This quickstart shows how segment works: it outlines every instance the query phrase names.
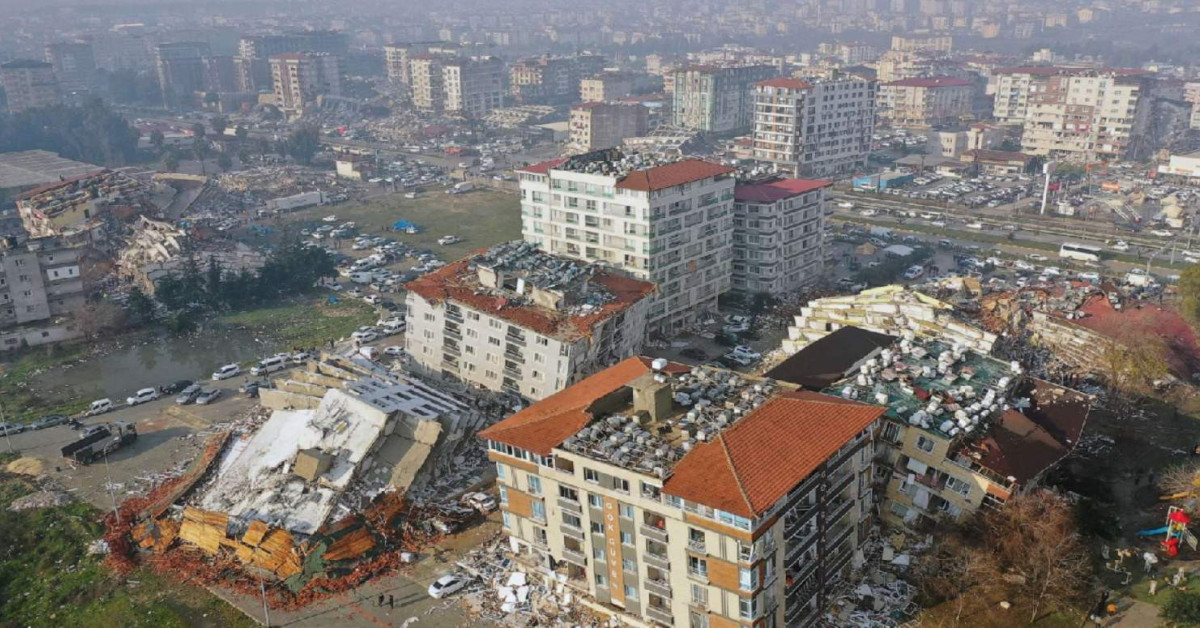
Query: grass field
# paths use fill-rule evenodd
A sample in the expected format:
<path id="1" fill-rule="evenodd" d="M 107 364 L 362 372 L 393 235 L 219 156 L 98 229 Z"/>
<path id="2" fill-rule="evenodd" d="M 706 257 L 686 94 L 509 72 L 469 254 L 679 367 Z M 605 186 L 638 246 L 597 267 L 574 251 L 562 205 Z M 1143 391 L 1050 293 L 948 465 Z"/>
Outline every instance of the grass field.
<path id="1" fill-rule="evenodd" d="M 114 579 L 96 556 L 87 555 L 87 545 L 101 536 L 102 526 L 98 522 L 99 512 L 87 505 L 76 503 L 60 507 L 9 512 L 8 506 L 15 499 L 39 489 L 27 478 L 0 470 L 0 626 L 92 626 L 106 628 L 125 626 L 181 627 L 202 625 L 242 627 L 256 625 L 232 607 L 200 588 L 167 581 L 143 570 L 134 571 L 126 580 Z M 0 457 L 0 467 L 12 458 Z"/>
<path id="2" fill-rule="evenodd" d="M 337 304 L 329 304 L 325 295 L 319 298 L 311 298 L 271 307 L 223 315 L 217 318 L 218 326 L 246 328 L 277 339 L 283 347 L 325 347 L 328 341 L 347 337 L 360 326 L 373 325 L 378 319 L 378 315 L 372 306 L 360 300 L 344 298 Z"/>
<path id="3" fill-rule="evenodd" d="M 272 238 L 323 224 L 320 219 L 331 214 L 337 216 L 337 222 L 354 221 L 360 233 L 387 236 L 414 247 L 431 249 L 447 260 L 461 258 L 473 250 L 509 240 L 520 239 L 521 223 L 519 200 L 515 194 L 484 189 L 462 194 L 445 194 L 439 187 L 421 194 L 417 199 L 407 199 L 401 194 L 391 194 L 370 199 L 364 202 L 305 209 L 278 217 L 265 224 L 280 227 Z M 423 232 L 413 235 L 391 231 L 392 225 L 401 219 L 420 225 Z M 456 235 L 464 239 L 460 244 L 439 246 L 435 240 L 446 235 Z M 349 251 L 349 242 L 343 242 L 343 250 Z"/>
<path id="4" fill-rule="evenodd" d="M 4 420 L 15 422 L 27 422 L 47 414 L 73 414 L 83 410 L 87 403 L 83 401 L 64 403 L 36 392 L 33 382 L 41 372 L 77 359 L 83 355 L 83 347 L 79 345 L 64 345 L 32 348 L 16 358 L 6 358 L 0 362 L 0 408 L 4 413 Z"/>

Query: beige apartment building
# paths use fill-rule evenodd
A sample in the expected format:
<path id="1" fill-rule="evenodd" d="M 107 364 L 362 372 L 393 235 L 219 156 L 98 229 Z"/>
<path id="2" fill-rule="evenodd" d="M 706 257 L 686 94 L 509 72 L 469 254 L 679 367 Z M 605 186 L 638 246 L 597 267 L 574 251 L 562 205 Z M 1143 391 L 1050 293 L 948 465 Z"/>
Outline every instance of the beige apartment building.
<path id="1" fill-rule="evenodd" d="M 803 80 L 792 78 L 777 78 L 757 83 L 754 88 L 752 154 L 755 159 L 775 164 L 778 170 L 798 176 L 820 177 L 854 173 L 863 169 L 870 151 L 875 121 L 876 86 L 874 82 L 852 77 L 829 80 Z"/>
<path id="2" fill-rule="evenodd" d="M 437 55 L 425 54 L 412 57 L 409 64 L 412 93 L 411 95 L 413 106 L 420 111 L 429 112 L 442 112 L 444 105 L 445 84 L 443 77 L 443 63 L 445 58 Z"/>
<path id="3" fill-rule="evenodd" d="M 81 235 L 85 239 L 104 239 L 105 215 L 111 206 L 121 204 L 136 205 L 147 191 L 138 181 L 119 171 L 101 169 L 90 173 L 39 186 L 19 194 L 15 199 L 19 216 L 26 231 L 34 238 Z"/>
<path id="4" fill-rule="evenodd" d="M 586 102 L 574 106 L 570 109 L 568 150 L 573 153 L 583 153 L 620 146 L 624 138 L 645 136 L 649 129 L 647 107 L 637 103 L 620 103 Z"/>
<path id="5" fill-rule="evenodd" d="M 19 243 L 14 240 L 0 239 L 0 352 L 20 349 L 23 345 L 34 346 L 71 338 L 79 335 L 60 322 L 48 323 L 51 319 L 69 316 L 84 304 L 84 285 L 80 266 L 81 248 L 69 246 L 55 238 L 38 238 Z"/>
<path id="6" fill-rule="evenodd" d="M 930 34 L 913 34 L 909 35 L 896 35 L 892 36 L 891 50 L 899 52 L 927 52 L 948 53 L 952 51 L 953 45 L 953 39 L 950 35 Z"/>
<path id="7" fill-rule="evenodd" d="M 1151 101 L 1148 79 L 1143 72 L 1123 70 L 1088 70 L 1046 76 L 1031 84 L 1023 124 L 1022 151 L 1029 154 L 1076 161 L 1135 159 L 1147 156 L 1156 148 L 1149 140 Z"/>
<path id="8" fill-rule="evenodd" d="M 442 67 L 444 86 L 443 91 L 444 99 L 443 112 L 469 118 L 480 118 L 494 109 L 502 107 L 504 102 L 504 64 L 498 57 L 457 57 L 444 62 Z"/>
<path id="9" fill-rule="evenodd" d="M 16 113 L 29 109 L 57 105 L 61 103 L 61 95 L 58 81 L 51 63 L 32 60 L 18 60 L 0 64 L 0 83 L 4 87 L 9 113 Z"/>
<path id="10" fill-rule="evenodd" d="M 675 125 L 705 133 L 724 134 L 746 132 L 754 126 L 754 84 L 779 75 L 779 71 L 775 67 L 767 65 L 723 66 L 693 66 L 677 69 L 673 73 L 673 87 L 672 118 Z"/>
<path id="11" fill-rule="evenodd" d="M 580 81 L 580 94 L 582 102 L 604 102 L 628 98 L 633 92 L 633 77 L 628 74 L 617 72 L 608 72 L 585 78 Z"/>
<path id="12" fill-rule="evenodd" d="M 269 58 L 274 89 L 275 104 L 290 118 L 302 117 L 306 111 L 316 106 L 321 96 L 338 96 L 341 92 L 341 77 L 339 57 L 328 53 L 316 53 L 303 52 L 276 55 Z"/>
<path id="13" fill-rule="evenodd" d="M 646 315 L 654 285 L 574 260 L 567 260 L 544 253 L 531 243 L 520 241 L 498 245 L 481 254 L 452 263 L 407 284 L 406 347 L 410 356 L 427 372 L 536 400 L 542 399 L 619 360 L 638 354 L 645 337 Z"/>
<path id="14" fill-rule="evenodd" d="M 611 266 L 639 279 L 653 282 L 659 287 L 648 314 L 648 332 L 671 336 L 706 312 L 716 312 L 718 295 L 730 290 L 730 264 L 732 257 L 732 208 L 735 184 L 732 168 L 693 159 L 665 163 L 637 153 L 626 155 L 615 148 L 546 162 L 519 170 L 523 238 L 552 254 Z"/>
<path id="15" fill-rule="evenodd" d="M 734 291 L 750 294 L 767 293 L 777 296 L 794 291 L 816 280 L 824 269 L 824 224 L 825 190 L 833 184 L 829 181 L 778 178 L 764 181 L 738 184 L 735 189 L 732 275 L 731 286 Z"/>
<path id="16" fill-rule="evenodd" d="M 391 44 L 384 46 L 385 58 L 385 67 L 390 84 L 412 85 L 412 75 L 411 62 L 414 57 L 420 55 L 451 55 L 457 53 L 458 47 L 451 42 L 432 41 Z"/>
<path id="17" fill-rule="evenodd" d="M 632 357 L 539 402 L 480 433 L 497 468 L 503 524 L 519 560 L 532 565 L 552 565 L 588 607 L 632 625 L 734 627 L 738 626 L 814 626 L 826 606 L 834 578 L 846 574 L 871 520 L 874 436 L 886 408 L 809 392 L 720 369 Z"/>
<path id="18" fill-rule="evenodd" d="M 975 85 L 969 80 L 951 77 L 930 77 L 926 78 L 914 78 L 884 83 L 879 88 L 876 108 L 880 124 L 899 128 L 922 129 L 959 126 L 971 116 Z"/>

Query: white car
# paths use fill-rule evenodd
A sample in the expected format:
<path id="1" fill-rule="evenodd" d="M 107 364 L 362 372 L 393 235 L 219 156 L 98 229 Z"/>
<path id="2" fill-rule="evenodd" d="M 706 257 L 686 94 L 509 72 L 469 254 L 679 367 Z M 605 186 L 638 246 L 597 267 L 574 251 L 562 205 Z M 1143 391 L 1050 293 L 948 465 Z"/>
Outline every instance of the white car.
<path id="1" fill-rule="evenodd" d="M 485 515 L 495 510 L 497 506 L 497 502 L 495 498 L 485 493 L 479 492 L 472 492 L 464 495 L 461 499 L 462 503 L 475 509 Z"/>
<path id="2" fill-rule="evenodd" d="M 241 373 L 239 364 L 228 364 L 219 368 L 212 373 L 212 381 L 219 381 L 237 376 Z"/>
<path id="3" fill-rule="evenodd" d="M 1171 237 L 1174 235 L 1171 231 L 1159 229 L 1160 230 L 1151 230 L 1149 234 L 1159 237 Z"/>
<path id="4" fill-rule="evenodd" d="M 1057 267 L 1047 267 L 1043 269 L 1043 274 L 1046 275 L 1057 276 L 1061 275 L 1061 270 Z"/>
<path id="5" fill-rule="evenodd" d="M 126 402 L 128 406 L 133 406 L 158 399 L 160 395 L 156 389 L 152 388 L 145 388 L 137 391 L 133 396 L 127 397 Z"/>
<path id="6" fill-rule="evenodd" d="M 1047 257 L 1041 254 L 1037 253 L 1031 253 L 1027 255 L 1028 259 L 1041 262 L 1047 261 Z"/>
<path id="7" fill-rule="evenodd" d="M 404 355 L 405 351 L 403 347 L 394 345 L 384 348 L 384 354 L 393 357 L 400 357 Z"/>
<path id="8" fill-rule="evenodd" d="M 428 591 L 429 595 L 433 598 L 438 599 L 445 597 L 461 590 L 468 584 L 467 578 L 461 575 L 455 574 L 450 574 L 441 577 L 429 586 Z"/>
<path id="9" fill-rule="evenodd" d="M 364 329 L 360 329 L 352 333 L 351 338 L 362 343 L 371 342 L 377 339 L 378 335 L 375 331 L 368 328 Z"/>
<path id="10" fill-rule="evenodd" d="M 382 298 L 378 295 L 374 294 L 371 294 L 364 297 L 364 301 L 372 305 L 377 305 L 382 302 Z"/>
<path id="11" fill-rule="evenodd" d="M 874 209 L 866 209 L 861 212 L 861 215 L 865 217 L 869 217 L 878 215 L 878 210 Z"/>
<path id="12" fill-rule="evenodd" d="M 1118 241 L 1110 247 L 1115 250 L 1121 251 L 1125 251 L 1129 250 L 1130 246 L 1127 242 L 1123 241 Z"/>
<path id="13" fill-rule="evenodd" d="M 916 279 L 920 277 L 924 274 L 925 270 L 922 266 L 918 265 L 914 265 L 908 269 L 904 274 L 905 279 L 912 280 Z"/>
<path id="14" fill-rule="evenodd" d="M 1014 266 L 1017 270 L 1024 271 L 1033 271 L 1036 267 L 1032 264 L 1023 260 L 1018 260 L 1014 262 Z"/>
<path id="15" fill-rule="evenodd" d="M 740 345 L 733 348 L 731 352 L 732 353 L 751 360 L 758 360 L 762 357 L 761 353 L 754 351 L 751 347 L 744 345 Z"/>
<path id="16" fill-rule="evenodd" d="M 452 245 L 462 241 L 460 237 L 452 235 L 448 235 L 440 238 L 436 242 L 440 245 Z"/>

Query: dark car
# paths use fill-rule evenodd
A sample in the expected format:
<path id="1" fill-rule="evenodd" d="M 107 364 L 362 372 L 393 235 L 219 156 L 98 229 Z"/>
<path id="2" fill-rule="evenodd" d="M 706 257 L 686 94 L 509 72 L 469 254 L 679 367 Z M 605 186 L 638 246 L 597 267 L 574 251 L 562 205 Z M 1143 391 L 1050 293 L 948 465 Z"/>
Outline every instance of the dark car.
<path id="1" fill-rule="evenodd" d="M 379 305 L 383 308 L 389 311 L 394 311 L 398 309 L 398 305 L 394 301 L 384 299 Z"/>
<path id="2" fill-rule="evenodd" d="M 239 388 L 239 392 L 250 397 L 257 397 L 260 390 L 261 389 L 269 387 L 269 383 L 264 380 L 257 380 L 255 381 L 248 382 Z"/>
<path id="3" fill-rule="evenodd" d="M 173 395 L 181 393 L 185 389 L 193 384 L 194 382 L 190 380 L 178 380 L 178 381 L 160 388 L 161 393 L 167 395 Z"/>
<path id="4" fill-rule="evenodd" d="M 69 420 L 69 416 L 55 414 L 42 417 L 33 422 L 29 427 L 34 430 L 47 428 L 52 426 L 66 424 Z"/>
<path id="5" fill-rule="evenodd" d="M 708 360 L 708 355 L 702 350 L 695 348 L 686 348 L 680 351 L 681 356 L 700 362 L 704 362 Z"/>

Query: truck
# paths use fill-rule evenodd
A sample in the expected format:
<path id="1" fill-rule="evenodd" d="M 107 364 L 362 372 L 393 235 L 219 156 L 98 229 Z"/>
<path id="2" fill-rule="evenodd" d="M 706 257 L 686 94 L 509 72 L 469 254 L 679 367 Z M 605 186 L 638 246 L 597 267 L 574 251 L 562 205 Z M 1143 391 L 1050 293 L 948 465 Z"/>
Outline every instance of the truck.
<path id="1" fill-rule="evenodd" d="M 83 464 L 87 464 L 137 440 L 137 434 L 136 429 L 131 423 L 123 421 L 115 421 L 111 423 L 90 426 L 83 431 L 79 439 L 62 448 L 61 453 L 63 457 Z"/>
<path id="2" fill-rule="evenodd" d="M 446 194 L 459 194 L 468 192 L 474 189 L 474 184 L 470 182 L 461 182 L 456 184 L 451 188 L 446 190 Z"/>
<path id="3" fill-rule="evenodd" d="M 869 234 L 872 236 L 882 238 L 890 238 L 893 236 L 893 232 L 891 229 L 883 227 L 876 227 L 870 227 Z"/>

